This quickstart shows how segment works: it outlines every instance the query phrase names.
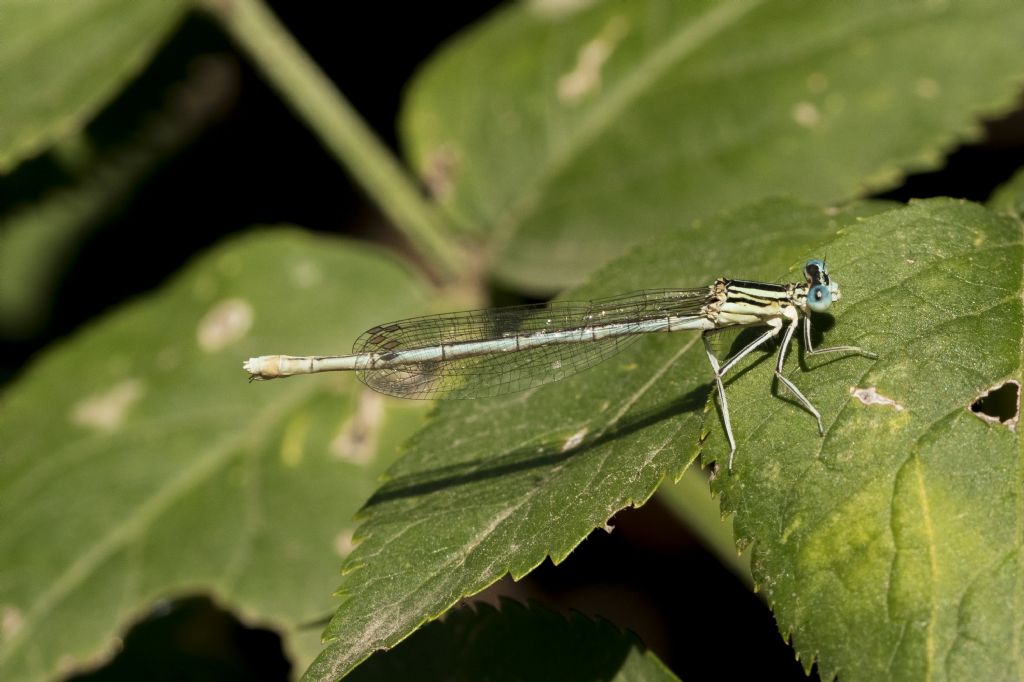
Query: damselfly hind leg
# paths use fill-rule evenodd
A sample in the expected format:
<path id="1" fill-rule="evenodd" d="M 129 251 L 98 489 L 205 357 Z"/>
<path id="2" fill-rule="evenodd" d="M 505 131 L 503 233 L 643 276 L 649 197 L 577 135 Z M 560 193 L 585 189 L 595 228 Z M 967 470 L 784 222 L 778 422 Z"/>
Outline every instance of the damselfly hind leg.
<path id="1" fill-rule="evenodd" d="M 722 417 L 727 438 L 730 446 L 729 465 L 729 470 L 731 471 L 732 462 L 736 447 L 735 440 L 732 432 L 726 397 L 724 387 L 721 378 L 721 374 L 718 360 L 714 354 L 709 341 L 710 332 L 703 332 L 702 337 L 708 358 L 713 370 L 719 396 Z"/>
<path id="2" fill-rule="evenodd" d="M 702 336 L 708 358 L 714 372 L 721 408 L 723 422 L 730 448 L 728 464 L 728 471 L 732 471 L 736 447 L 735 439 L 732 431 L 727 400 L 722 377 L 743 358 L 778 334 L 781 329 L 781 321 L 771 320 L 767 322 L 770 329 L 762 334 L 734 355 L 721 366 L 714 354 L 709 341 L 709 336 L 717 330 L 705 331 Z"/>

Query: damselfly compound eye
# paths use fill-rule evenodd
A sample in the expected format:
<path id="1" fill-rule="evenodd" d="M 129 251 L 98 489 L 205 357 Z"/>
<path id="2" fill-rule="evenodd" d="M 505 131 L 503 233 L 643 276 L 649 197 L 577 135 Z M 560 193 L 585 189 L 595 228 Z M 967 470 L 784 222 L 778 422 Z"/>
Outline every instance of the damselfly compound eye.
<path id="1" fill-rule="evenodd" d="M 823 312 L 829 308 L 832 302 L 832 295 L 828 287 L 818 284 L 809 290 L 807 296 L 807 304 L 810 309 L 815 312 Z"/>
<path id="2" fill-rule="evenodd" d="M 809 283 L 820 283 L 823 275 L 826 273 L 824 260 L 816 259 L 810 259 L 805 264 L 803 273 Z"/>

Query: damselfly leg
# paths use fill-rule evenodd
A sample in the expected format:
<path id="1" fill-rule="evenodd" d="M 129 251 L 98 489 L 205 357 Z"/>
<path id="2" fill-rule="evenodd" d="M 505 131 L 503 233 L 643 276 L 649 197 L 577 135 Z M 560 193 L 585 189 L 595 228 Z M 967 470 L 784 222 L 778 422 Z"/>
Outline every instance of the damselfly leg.
<path id="1" fill-rule="evenodd" d="M 878 359 L 878 354 L 865 350 L 859 347 L 846 345 L 840 346 L 821 348 L 814 348 L 811 337 L 811 325 L 810 316 L 804 317 L 804 329 L 805 351 L 808 356 L 838 352 L 843 352 L 860 355 L 870 359 Z"/>
<path id="2" fill-rule="evenodd" d="M 727 372 L 746 356 L 779 334 L 782 324 L 780 319 L 772 319 L 765 322 L 770 328 L 748 344 L 720 366 L 709 341 L 710 336 L 720 330 L 710 330 L 702 333 L 702 337 L 705 347 L 706 353 L 713 370 L 718 393 L 724 427 L 730 448 L 728 468 L 731 472 L 737 445 L 732 430 L 726 394 L 722 378 Z"/>
<path id="3" fill-rule="evenodd" d="M 728 470 L 732 471 L 735 454 L 737 447 L 732 428 L 725 388 L 722 380 L 725 374 L 746 356 L 778 335 L 783 328 L 783 323 L 780 317 L 765 321 L 769 329 L 741 349 L 724 363 L 720 364 L 709 341 L 710 336 L 723 330 L 719 329 L 709 330 L 702 333 L 706 353 L 713 370 L 721 409 L 723 424 L 730 447 Z M 774 377 L 790 390 L 800 403 L 816 420 L 820 436 L 825 434 L 820 413 L 809 400 L 783 372 L 787 352 L 799 323 L 799 318 L 794 318 L 784 329 L 774 371 Z M 811 328 L 810 315 L 805 315 L 804 320 L 804 329 L 805 351 L 807 355 L 818 355 L 838 352 L 861 355 L 873 359 L 877 359 L 877 354 L 852 346 L 839 346 L 815 349 L 811 339 Z"/>

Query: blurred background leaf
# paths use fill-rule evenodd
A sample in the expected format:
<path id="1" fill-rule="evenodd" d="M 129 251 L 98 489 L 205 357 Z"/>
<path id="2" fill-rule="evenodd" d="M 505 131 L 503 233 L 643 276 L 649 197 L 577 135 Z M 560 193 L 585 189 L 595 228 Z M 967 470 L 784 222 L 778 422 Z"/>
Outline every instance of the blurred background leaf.
<path id="1" fill-rule="evenodd" d="M 5 522 L 0 525 L 0 592 L 4 629 L 0 649 L 3 680 L 39 679 L 109 655 L 120 627 L 148 610 L 157 598 L 200 592 L 229 605 L 247 621 L 277 628 L 300 669 L 319 648 L 318 636 L 297 637 L 301 625 L 324 616 L 340 559 L 352 549 L 352 516 L 404 439 L 422 422 L 424 404 L 381 397 L 345 375 L 323 382 L 299 381 L 247 386 L 240 362 L 247 356 L 294 345 L 316 352 L 335 351 L 382 316 L 400 317 L 427 309 L 422 284 L 394 260 L 365 245 L 309 236 L 299 230 L 255 231 L 220 245 L 190 266 L 163 289 L 120 310 L 48 352 L 5 393 L 0 407 L 0 428 L 5 440 L 0 479 Z"/>
<path id="2" fill-rule="evenodd" d="M 177 26 L 189 4 L 183 0 L 167 0 L 159 2 L 134 2 L 130 0 L 79 0 L 75 2 L 42 3 L 29 0 L 3 0 L 0 4 L 0 92 L 4 93 L 0 103 L 0 174 L 10 171 L 16 164 L 42 151 L 64 136 L 76 133 L 140 71 L 166 36 Z"/>
<path id="3" fill-rule="evenodd" d="M 1012 214 L 1018 217 L 1024 216 L 1024 170 L 1021 170 L 994 192 L 989 202 L 989 206 L 994 210 Z"/>
<path id="4" fill-rule="evenodd" d="M 89 234 L 102 228 L 109 216 L 122 208 L 143 181 L 163 161 L 194 140 L 197 134 L 220 116 L 237 88 L 234 64 L 230 60 L 210 57 L 193 64 L 189 77 L 171 90 L 160 111 L 149 113 L 140 129 L 129 136 L 122 127 L 116 148 L 106 150 L 101 143 L 94 148 L 92 135 L 85 133 L 61 140 L 61 159 L 73 172 L 35 201 L 12 203 L 12 208 L 0 217 L 0 337 L 11 339 L 29 338 L 45 329 L 63 274 Z"/>
<path id="5" fill-rule="evenodd" d="M 429 62 L 413 84 L 401 119 L 405 144 L 417 172 L 452 219 L 483 246 L 491 273 L 506 286 L 544 294 L 558 291 L 643 238 L 669 232 L 692 219 L 760 197 L 782 193 L 829 205 L 895 186 L 908 171 L 937 167 L 953 143 L 979 137 L 978 116 L 1004 113 L 1016 104 L 1024 71 L 1024 51 L 1005 49 L 1024 34 L 1024 4 L 1012 1 L 976 3 L 878 1 L 853 3 L 649 0 L 629 3 L 583 3 L 560 10 L 554 3 L 522 3 L 505 8 L 452 43 Z"/>

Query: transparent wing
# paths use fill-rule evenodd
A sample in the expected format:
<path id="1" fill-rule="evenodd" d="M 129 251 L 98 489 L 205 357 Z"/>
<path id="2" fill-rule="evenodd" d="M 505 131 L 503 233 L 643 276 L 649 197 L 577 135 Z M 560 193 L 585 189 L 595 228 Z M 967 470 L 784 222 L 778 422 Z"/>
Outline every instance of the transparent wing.
<path id="1" fill-rule="evenodd" d="M 558 380 L 598 364 L 623 349 L 645 332 L 641 323 L 666 317 L 697 316 L 711 295 L 710 288 L 651 290 L 590 301 L 562 301 L 417 317 L 375 327 L 362 334 L 353 345 L 353 353 L 382 353 L 438 347 L 443 344 L 516 338 L 543 332 L 566 332 L 613 324 L 623 325 L 622 334 L 574 343 L 560 343 L 459 358 L 450 358 L 356 372 L 362 382 L 379 392 L 406 398 L 429 399 L 452 399 L 488 397 L 516 392 Z"/>

